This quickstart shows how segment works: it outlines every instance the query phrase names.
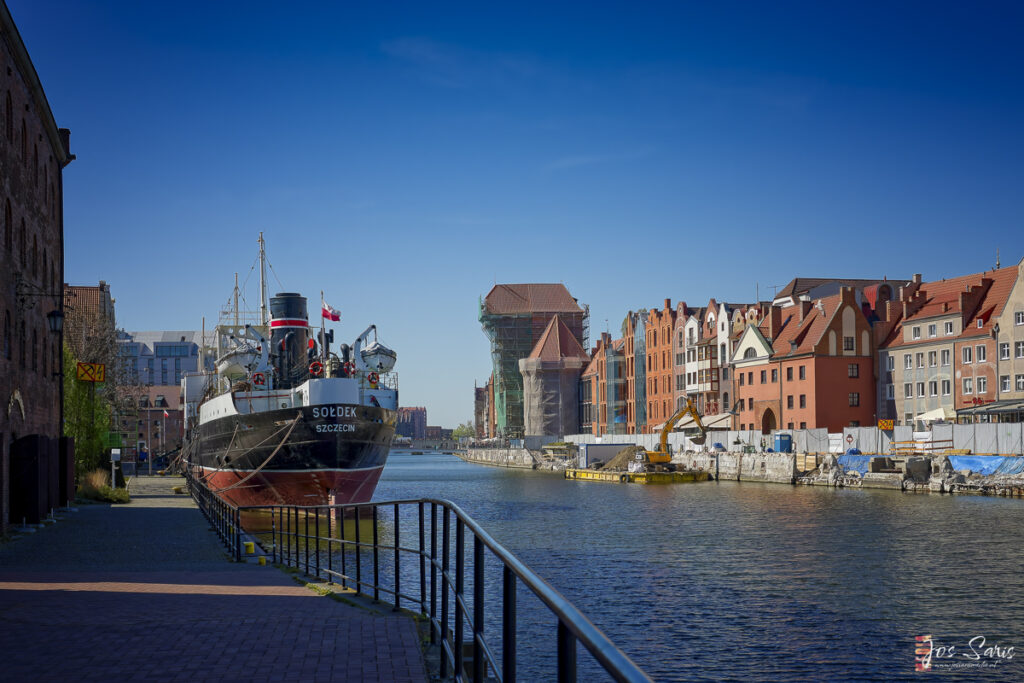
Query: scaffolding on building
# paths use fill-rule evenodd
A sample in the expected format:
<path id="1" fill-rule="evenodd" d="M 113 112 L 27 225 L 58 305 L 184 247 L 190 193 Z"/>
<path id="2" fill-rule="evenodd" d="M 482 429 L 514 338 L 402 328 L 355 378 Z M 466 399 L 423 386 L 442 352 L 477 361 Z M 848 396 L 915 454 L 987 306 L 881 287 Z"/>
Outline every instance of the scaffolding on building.
<path id="1" fill-rule="evenodd" d="M 489 308 L 483 296 L 479 300 L 479 321 L 491 344 L 491 355 L 494 373 L 494 398 L 497 435 L 507 438 L 522 438 L 524 434 L 524 404 L 523 379 L 519 366 L 519 360 L 528 357 L 553 317 L 557 314 L 584 348 L 589 348 L 589 306 L 577 304 L 575 311 L 547 311 L 535 310 L 519 312 L 505 312 Z"/>

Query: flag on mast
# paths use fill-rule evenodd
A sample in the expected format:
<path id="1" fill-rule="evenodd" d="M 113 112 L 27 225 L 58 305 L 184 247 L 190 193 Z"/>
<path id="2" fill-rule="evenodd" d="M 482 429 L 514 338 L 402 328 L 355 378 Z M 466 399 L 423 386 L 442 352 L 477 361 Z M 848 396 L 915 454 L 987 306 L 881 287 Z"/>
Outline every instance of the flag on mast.
<path id="1" fill-rule="evenodd" d="M 322 297 L 322 317 L 336 322 L 340 321 L 340 311 L 330 306 Z"/>

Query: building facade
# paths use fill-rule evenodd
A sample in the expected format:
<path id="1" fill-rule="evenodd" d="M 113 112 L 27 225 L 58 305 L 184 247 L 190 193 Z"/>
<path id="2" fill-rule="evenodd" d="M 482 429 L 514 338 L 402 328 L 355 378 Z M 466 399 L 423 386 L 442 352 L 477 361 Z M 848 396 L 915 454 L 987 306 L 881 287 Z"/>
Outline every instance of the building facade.
<path id="1" fill-rule="evenodd" d="M 398 436 L 402 436 L 417 439 L 427 438 L 427 416 L 425 407 L 399 407 L 395 433 Z"/>
<path id="2" fill-rule="evenodd" d="M 675 312 L 669 299 L 665 299 L 661 310 L 651 309 L 645 323 L 647 412 L 649 425 L 649 430 L 653 431 L 656 426 L 663 423 L 675 412 L 674 393 L 674 376 L 673 333 L 675 326 Z"/>
<path id="3" fill-rule="evenodd" d="M 21 463 L 35 461 L 44 451 L 56 452 L 61 430 L 61 331 L 56 330 L 58 320 L 63 321 L 63 170 L 74 158 L 69 149 L 69 130 L 58 128 L 35 70 L 7 7 L 0 2 L 0 63 L 0 207 L 0 315 L 3 319 L 0 356 L 0 533 L 7 528 L 11 518 L 12 481 L 21 474 Z"/>

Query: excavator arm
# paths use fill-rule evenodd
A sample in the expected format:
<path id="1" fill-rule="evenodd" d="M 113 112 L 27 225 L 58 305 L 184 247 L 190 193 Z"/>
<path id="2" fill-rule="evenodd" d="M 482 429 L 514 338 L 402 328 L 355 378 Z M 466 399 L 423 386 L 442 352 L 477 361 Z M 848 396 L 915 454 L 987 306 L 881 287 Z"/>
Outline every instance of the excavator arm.
<path id="1" fill-rule="evenodd" d="M 671 456 L 668 451 L 668 436 L 672 431 L 678 421 L 684 416 L 688 414 L 693 418 L 696 425 L 701 432 L 699 436 L 691 438 L 692 443 L 699 445 L 705 444 L 707 436 L 707 431 L 698 412 L 691 399 L 686 398 L 686 403 L 666 421 L 661 431 L 659 451 L 647 451 L 648 462 L 657 464 L 670 462 Z"/>

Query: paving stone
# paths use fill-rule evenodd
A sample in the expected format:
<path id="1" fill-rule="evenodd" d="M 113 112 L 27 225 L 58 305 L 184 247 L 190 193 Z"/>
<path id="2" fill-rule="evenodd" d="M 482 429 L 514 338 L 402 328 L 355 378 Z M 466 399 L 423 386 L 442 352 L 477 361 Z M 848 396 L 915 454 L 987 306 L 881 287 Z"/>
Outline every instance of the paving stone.
<path id="1" fill-rule="evenodd" d="M 133 502 L 125 506 L 83 505 L 57 524 L 0 546 L 0 679 L 13 681 L 122 680 L 172 681 L 397 680 L 428 681 L 415 623 L 404 616 L 377 616 L 319 595 L 272 567 L 232 562 L 190 498 L 170 491 L 181 479 L 141 476 L 132 481 Z"/>

